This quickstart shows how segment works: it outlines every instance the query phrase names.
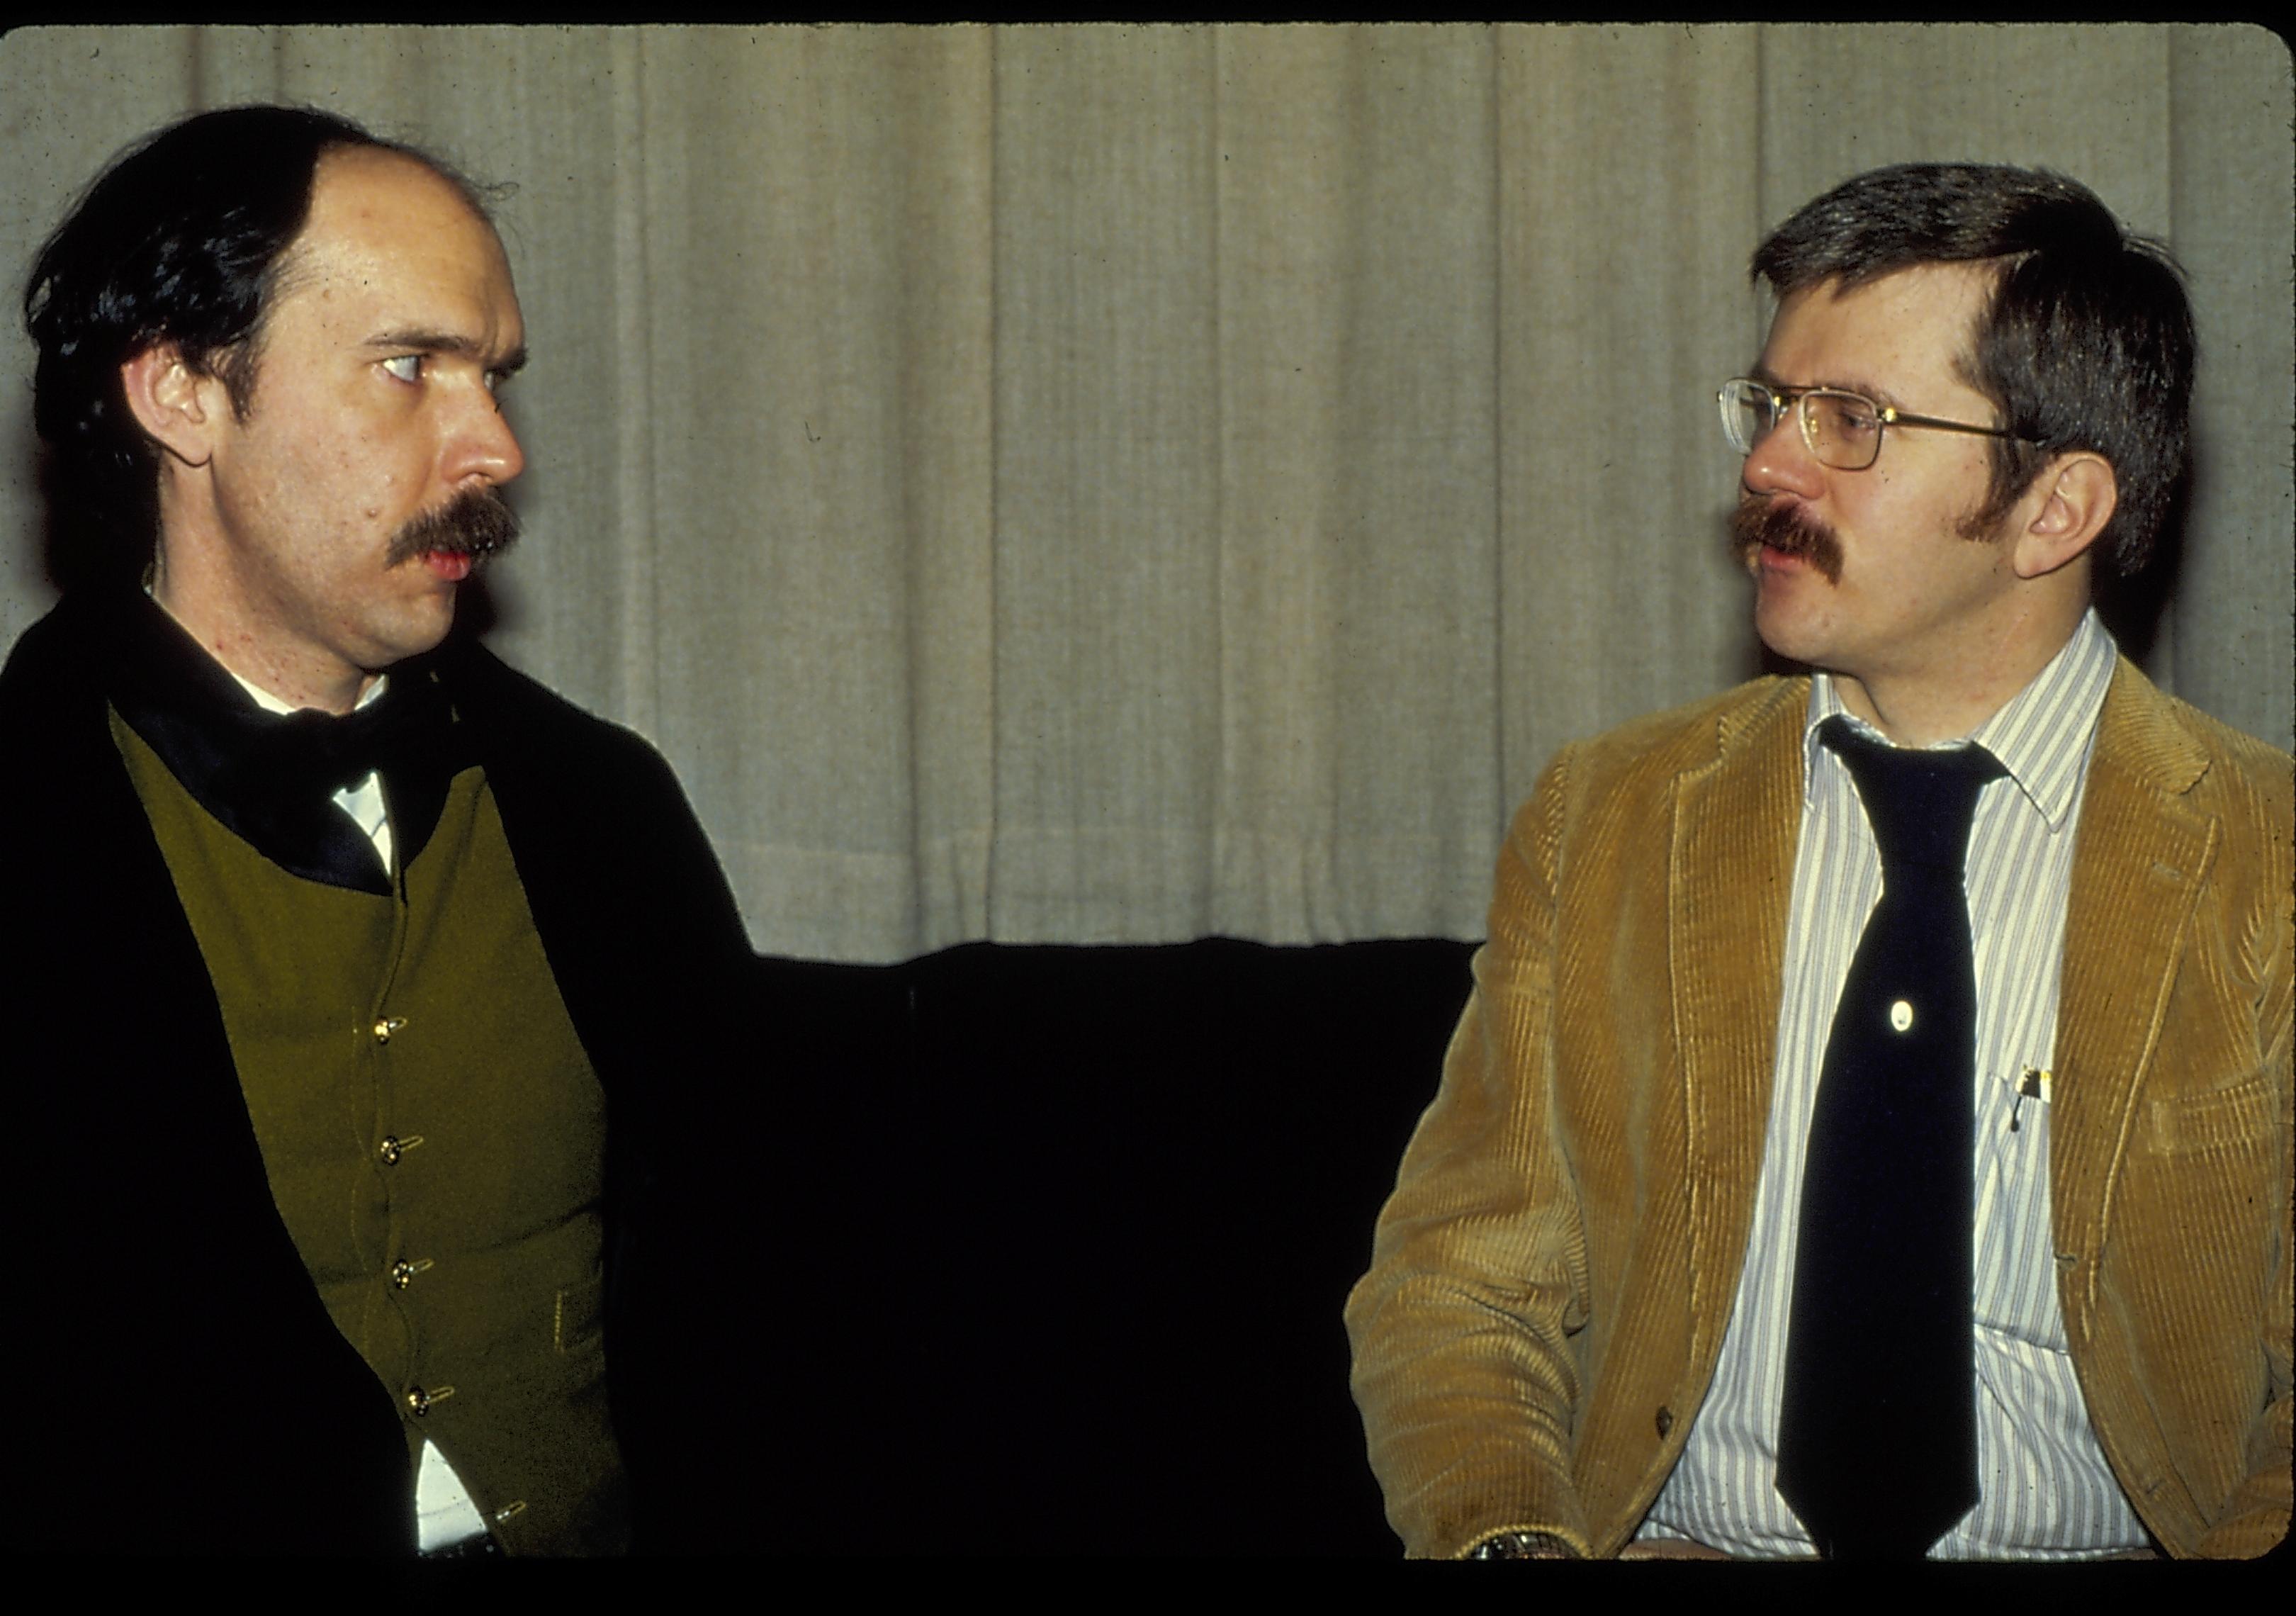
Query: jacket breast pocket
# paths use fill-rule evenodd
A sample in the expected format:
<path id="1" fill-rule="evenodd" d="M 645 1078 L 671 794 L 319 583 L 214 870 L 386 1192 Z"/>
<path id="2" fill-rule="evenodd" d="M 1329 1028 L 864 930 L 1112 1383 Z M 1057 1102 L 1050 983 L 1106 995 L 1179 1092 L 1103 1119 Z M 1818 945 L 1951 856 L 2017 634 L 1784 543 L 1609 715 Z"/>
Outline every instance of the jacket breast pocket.
<path id="1" fill-rule="evenodd" d="M 2155 1096 L 2147 1108 L 2147 1145 L 2153 1153 L 2186 1159 L 2243 1154 L 2267 1147 L 2274 1134 L 2281 1097 L 2275 1095 L 2269 1074 L 2259 1072 L 2224 1087 L 2192 1094 Z"/>

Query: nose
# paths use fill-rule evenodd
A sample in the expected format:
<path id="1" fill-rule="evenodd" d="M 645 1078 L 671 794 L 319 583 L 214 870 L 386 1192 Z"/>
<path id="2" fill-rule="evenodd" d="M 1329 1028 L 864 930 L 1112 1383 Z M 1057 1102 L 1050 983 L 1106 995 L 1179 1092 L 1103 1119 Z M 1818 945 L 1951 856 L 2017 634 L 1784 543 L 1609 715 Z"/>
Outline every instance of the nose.
<path id="1" fill-rule="evenodd" d="M 1811 454 L 1803 438 L 1797 409 L 1789 408 L 1747 454 L 1742 470 L 1742 485 L 1746 492 L 1759 496 L 1784 493 L 1808 499 L 1822 492 L 1824 469 Z"/>
<path id="2" fill-rule="evenodd" d="M 444 469 L 447 482 L 458 485 L 475 476 L 495 486 L 505 485 L 521 473 L 524 464 L 523 451 L 497 399 L 481 386 L 477 389 L 449 446 L 447 463 Z"/>

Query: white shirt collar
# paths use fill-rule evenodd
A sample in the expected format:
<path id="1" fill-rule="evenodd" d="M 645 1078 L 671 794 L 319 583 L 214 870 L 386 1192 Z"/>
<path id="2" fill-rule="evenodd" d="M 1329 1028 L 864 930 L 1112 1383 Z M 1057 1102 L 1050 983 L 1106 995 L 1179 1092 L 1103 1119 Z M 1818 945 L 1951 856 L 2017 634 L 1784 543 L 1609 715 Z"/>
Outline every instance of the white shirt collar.
<path id="1" fill-rule="evenodd" d="M 264 710 L 284 716 L 299 710 L 226 666 L 225 669 Z M 353 710 L 361 710 L 381 697 L 387 685 L 388 674 L 378 677 L 357 700 Z"/>
<path id="2" fill-rule="evenodd" d="M 2087 611 L 2066 644 L 2019 693 L 1969 735 L 1942 745 L 1982 744 L 2001 762 L 2023 795 L 2054 831 L 2077 803 L 2083 759 L 2118 659 L 2115 645 L 2093 608 Z M 1877 740 L 1888 740 L 1845 709 L 1830 673 L 1814 675 L 1805 726 L 1805 781 L 1814 779 L 1824 747 L 1816 732 L 1824 719 L 1840 713 Z"/>

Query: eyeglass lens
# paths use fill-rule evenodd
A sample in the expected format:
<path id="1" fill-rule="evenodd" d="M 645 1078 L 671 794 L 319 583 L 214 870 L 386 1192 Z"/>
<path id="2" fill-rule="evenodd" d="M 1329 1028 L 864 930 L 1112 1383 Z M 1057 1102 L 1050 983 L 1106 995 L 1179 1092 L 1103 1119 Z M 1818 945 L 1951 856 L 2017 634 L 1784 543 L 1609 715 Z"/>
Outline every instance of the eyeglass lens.
<path id="1" fill-rule="evenodd" d="M 1807 447 L 1823 463 L 1836 469 L 1857 470 L 1871 465 L 1877 456 L 1882 424 L 1874 405 L 1856 395 L 1824 390 L 1799 394 L 1787 406 L 1797 411 Z M 1746 454 L 1773 429 L 1778 421 L 1777 397 L 1759 383 L 1739 381 L 1722 390 L 1719 400 L 1726 436 L 1738 453 Z"/>

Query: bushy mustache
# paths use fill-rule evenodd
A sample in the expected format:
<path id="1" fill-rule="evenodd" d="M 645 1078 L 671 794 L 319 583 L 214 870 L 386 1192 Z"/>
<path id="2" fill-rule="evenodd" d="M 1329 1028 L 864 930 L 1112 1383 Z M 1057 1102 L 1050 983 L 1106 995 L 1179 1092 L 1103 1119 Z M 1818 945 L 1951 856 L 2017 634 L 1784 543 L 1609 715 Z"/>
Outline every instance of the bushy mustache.
<path id="1" fill-rule="evenodd" d="M 1831 583 L 1839 585 L 1844 556 L 1838 536 L 1827 525 L 1807 514 L 1801 507 L 1776 500 L 1743 500 L 1732 513 L 1730 526 L 1733 550 L 1742 562 L 1751 565 L 1758 551 L 1765 547 L 1805 559 Z"/>
<path id="2" fill-rule="evenodd" d="M 444 504 L 413 518 L 391 539 L 386 563 L 394 566 L 431 552 L 469 554 L 476 566 L 513 544 L 521 532 L 520 521 L 497 490 L 490 487 L 469 489 Z"/>

